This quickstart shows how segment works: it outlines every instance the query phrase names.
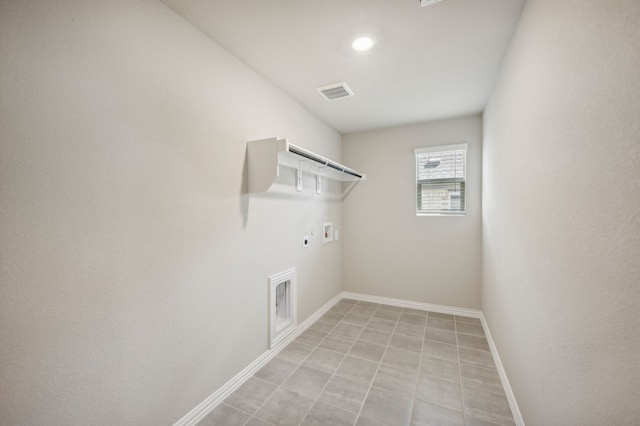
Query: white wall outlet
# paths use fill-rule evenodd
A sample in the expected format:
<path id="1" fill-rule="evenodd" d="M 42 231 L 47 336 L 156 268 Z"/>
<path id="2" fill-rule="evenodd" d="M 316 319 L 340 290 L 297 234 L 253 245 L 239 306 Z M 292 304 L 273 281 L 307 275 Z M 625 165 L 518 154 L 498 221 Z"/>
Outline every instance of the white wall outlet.
<path id="1" fill-rule="evenodd" d="M 334 232 L 334 240 L 337 240 L 335 241 L 339 240 L 339 233 L 336 229 Z"/>
<path id="2" fill-rule="evenodd" d="M 309 246 L 310 240 L 309 236 L 303 236 L 302 243 L 302 248 L 308 248 Z"/>

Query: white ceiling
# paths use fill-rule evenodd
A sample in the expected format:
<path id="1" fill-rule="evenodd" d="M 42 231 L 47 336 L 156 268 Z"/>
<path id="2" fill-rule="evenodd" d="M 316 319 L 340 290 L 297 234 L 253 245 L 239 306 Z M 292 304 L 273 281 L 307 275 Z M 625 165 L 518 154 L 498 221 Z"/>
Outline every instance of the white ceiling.
<path id="1" fill-rule="evenodd" d="M 525 0 L 446 0 L 423 8 L 417 0 L 164 0 L 164 3 L 233 54 L 278 86 L 319 118 L 341 133 L 345 133 L 482 112 L 486 103 L 503 57 Z M 328 102 L 315 91 L 316 87 L 345 80 L 356 96 Z M 378 42 L 367 54 L 356 54 L 350 47 L 351 38 L 360 33 L 373 34 Z"/>

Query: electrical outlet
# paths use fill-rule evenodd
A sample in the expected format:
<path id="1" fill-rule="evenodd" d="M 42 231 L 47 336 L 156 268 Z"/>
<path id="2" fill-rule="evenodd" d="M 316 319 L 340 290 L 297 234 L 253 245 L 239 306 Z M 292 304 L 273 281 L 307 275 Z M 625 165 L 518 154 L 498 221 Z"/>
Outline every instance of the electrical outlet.
<path id="1" fill-rule="evenodd" d="M 307 248 L 309 247 L 310 239 L 308 236 L 303 236 L 302 243 L 302 248 Z"/>

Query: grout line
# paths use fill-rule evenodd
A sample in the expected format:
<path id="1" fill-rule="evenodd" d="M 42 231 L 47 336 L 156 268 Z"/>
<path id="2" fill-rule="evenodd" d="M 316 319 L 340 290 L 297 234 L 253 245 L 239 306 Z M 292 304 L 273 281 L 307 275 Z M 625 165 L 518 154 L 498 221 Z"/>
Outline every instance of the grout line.
<path id="1" fill-rule="evenodd" d="M 486 336 L 484 334 L 480 335 L 476 334 L 472 334 L 461 332 L 457 332 L 457 334 L 460 334 L 468 336 L 476 337 L 480 338 L 484 338 L 486 341 Z"/>
<path id="2" fill-rule="evenodd" d="M 360 409 L 356 418 L 356 422 L 361 415 L 365 404 L 377 375 L 378 374 L 384 358 L 390 345 L 391 340 L 398 326 L 400 317 L 404 309 L 403 307 L 398 318 L 395 323 L 394 328 L 385 347 L 385 349 L 381 357 L 375 372 L 372 378 L 364 398 L 361 404 Z M 376 313 L 377 311 L 380 307 L 377 308 Z"/>
<path id="3" fill-rule="evenodd" d="M 488 353 L 493 355 L 491 351 L 490 350 L 488 351 L 483 349 L 473 348 L 467 346 L 459 345 L 461 348 L 474 350 Z M 456 335 L 456 339 L 457 341 L 457 337 Z"/>
<path id="4" fill-rule="evenodd" d="M 505 396 L 506 398 L 506 391 L 505 393 L 504 389 L 502 393 L 500 393 L 482 388 L 479 388 L 479 387 L 472 384 L 466 384 L 465 387 L 474 389 L 474 390 L 485 393 L 488 393 L 499 396 Z"/>
<path id="5" fill-rule="evenodd" d="M 424 374 L 429 377 L 455 384 L 459 386 L 461 394 L 461 408 L 460 412 L 463 417 L 463 421 L 466 425 L 466 420 L 464 412 L 464 405 L 462 395 L 462 382 L 460 370 L 459 345 L 453 345 L 448 343 L 435 341 L 430 339 L 423 339 L 423 349 L 425 341 L 430 341 L 442 344 L 456 347 L 456 352 L 458 360 L 459 372 L 459 382 L 454 382 L 448 379 L 432 375 L 426 372 Z M 430 404 L 432 404 L 444 408 L 448 410 L 457 411 L 448 406 L 446 406 L 432 400 L 425 400 Z M 447 359 L 438 357 L 424 354 L 427 358 L 431 358 L 449 361 L 451 361 Z M 417 398 L 417 387 L 416 389 L 416 396 L 414 399 L 414 405 Z M 427 328 L 429 328 L 428 325 L 429 318 L 427 315 Z M 419 385 L 420 374 L 418 377 L 418 383 Z M 440 319 L 442 318 L 435 317 L 434 319 Z M 454 333 L 456 333 L 455 328 L 454 329 Z M 420 365 L 422 362 L 420 359 Z M 443 330 L 446 331 L 451 331 L 449 330 Z M 420 401 L 425 401 L 421 399 Z M 457 336 L 456 341 L 457 343 Z"/>
<path id="6" fill-rule="evenodd" d="M 346 358 L 347 355 L 345 354 L 344 358 L 336 368 L 318 394 L 314 399 L 311 405 L 299 422 L 299 425 L 303 423 L 306 418 L 317 402 L 318 402 L 321 395 L 324 391 L 329 382 L 333 379 L 338 369 L 342 364 Z M 341 320 L 336 323 L 336 324 L 323 339 L 314 349 L 315 350 L 329 335 L 339 324 L 343 322 L 344 318 L 350 313 L 357 304 L 352 304 L 350 309 L 344 313 L 344 315 Z M 301 367 L 307 359 L 313 352 L 313 349 L 305 358 L 300 364 Z M 353 345 L 352 344 L 349 351 Z M 307 368 L 312 368 L 311 366 Z M 287 381 L 285 380 L 283 384 Z"/>
<path id="7" fill-rule="evenodd" d="M 466 417 L 464 401 L 464 392 L 462 384 L 461 367 L 460 357 L 459 350 L 460 348 L 458 342 L 457 326 L 454 320 L 454 330 L 456 338 L 456 350 L 458 361 L 458 368 L 460 384 L 460 394 L 461 410 L 463 418 L 463 422 L 466 426 L 467 420 L 466 422 Z"/>
<path id="8" fill-rule="evenodd" d="M 358 340 L 358 338 L 362 333 L 368 324 L 371 320 L 370 318 L 369 321 L 363 326 L 361 331 L 355 339 L 345 354 L 342 360 L 335 369 L 327 381 L 314 400 L 311 406 L 302 418 L 299 424 L 302 424 L 310 412 L 313 407 L 317 402 L 321 402 L 344 410 L 353 413 L 352 411 L 344 409 L 345 408 L 334 406 L 336 405 L 328 403 L 318 400 L 328 385 L 331 380 L 335 377 L 337 372 L 349 355 L 350 351 Z M 352 325 L 355 324 L 344 323 L 343 321 L 345 317 L 349 314 L 358 303 L 356 301 L 348 311 L 346 311 L 343 317 L 322 340 L 316 347 L 317 348 L 329 335 L 340 323 Z M 357 413 L 354 421 L 354 425 L 357 420 L 358 415 Z M 309 357 L 307 356 L 303 362 Z M 373 318 L 374 311 L 371 318 Z M 332 352 L 340 353 L 336 351 Z M 312 366 L 307 368 L 313 368 Z M 336 336 L 339 337 L 344 337 L 342 336 Z M 330 349 L 325 349 L 330 351 Z M 362 359 L 357 357 L 355 358 Z"/>
<path id="9" fill-rule="evenodd" d="M 410 420 L 410 424 L 413 424 L 413 418 L 415 410 L 415 406 L 417 398 L 418 390 L 421 376 L 422 362 L 424 348 L 426 331 L 428 326 L 429 314 L 428 311 L 425 320 L 425 327 L 421 341 L 421 349 L 419 358 L 419 362 L 417 375 L 414 393 L 413 398 L 411 415 Z"/>

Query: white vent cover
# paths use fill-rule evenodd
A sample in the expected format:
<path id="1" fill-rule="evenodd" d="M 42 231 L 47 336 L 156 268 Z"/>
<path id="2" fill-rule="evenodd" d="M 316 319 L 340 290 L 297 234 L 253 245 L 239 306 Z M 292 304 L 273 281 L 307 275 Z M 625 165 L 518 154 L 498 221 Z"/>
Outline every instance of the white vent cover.
<path id="1" fill-rule="evenodd" d="M 295 331 L 297 324 L 297 300 L 296 277 L 296 268 L 292 268 L 278 274 L 269 277 L 269 312 L 270 346 L 272 349 L 283 341 Z"/>
<path id="2" fill-rule="evenodd" d="M 348 86 L 345 82 L 341 82 L 332 84 L 316 88 L 316 89 L 326 100 L 331 101 L 347 97 L 353 96 L 353 92 Z"/>
<path id="3" fill-rule="evenodd" d="M 424 7 L 432 5 L 437 3 L 443 0 L 420 0 L 420 3 L 422 7 Z"/>

